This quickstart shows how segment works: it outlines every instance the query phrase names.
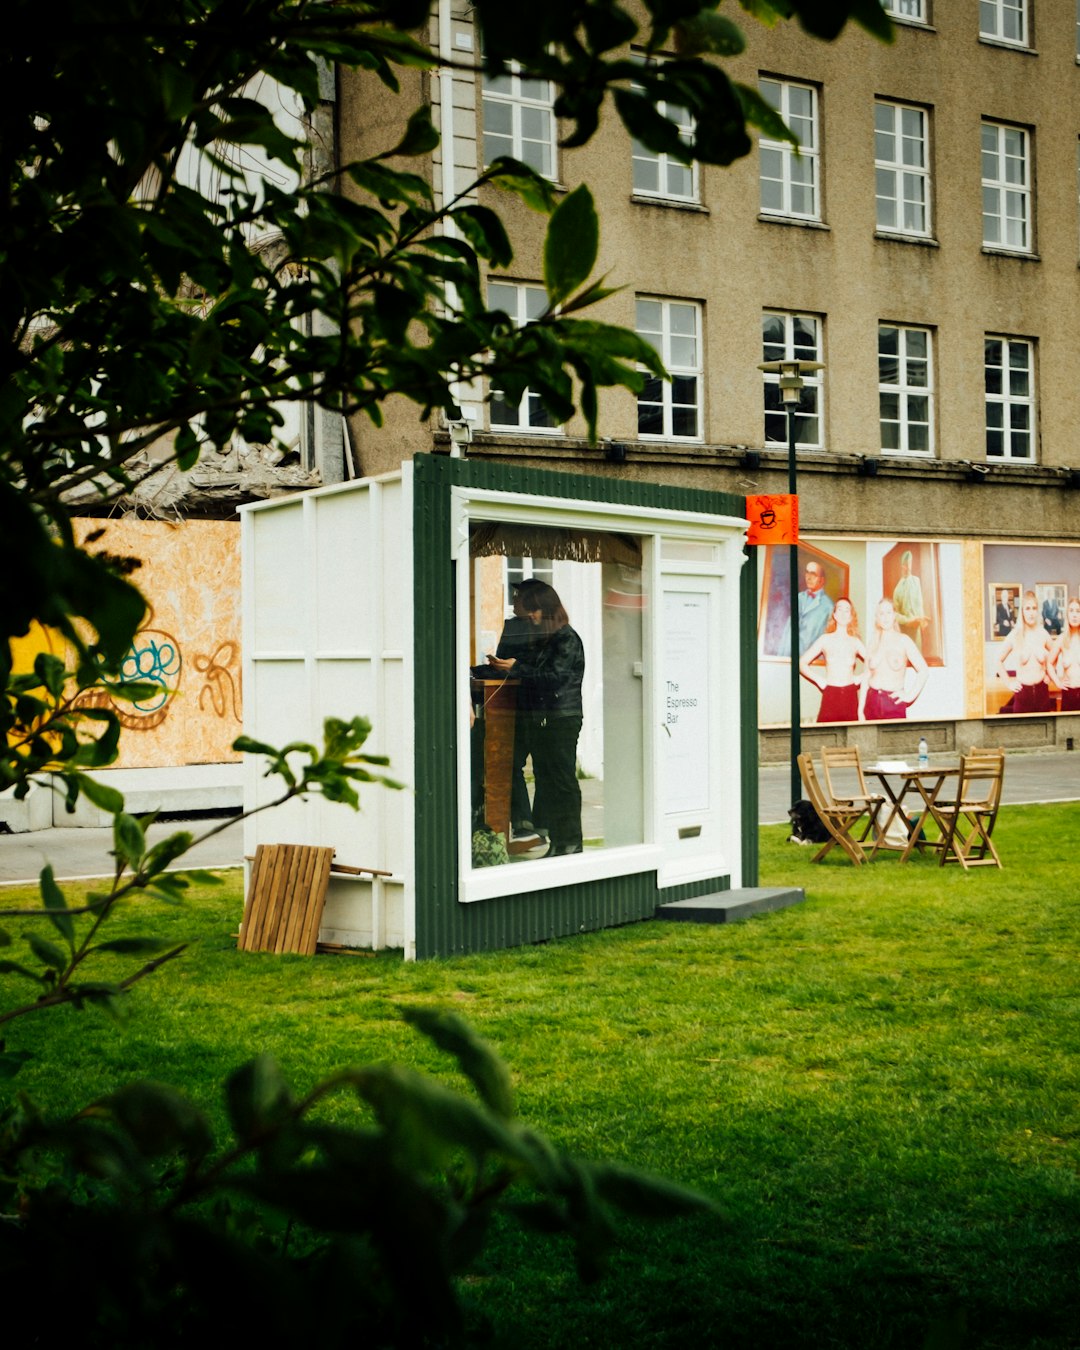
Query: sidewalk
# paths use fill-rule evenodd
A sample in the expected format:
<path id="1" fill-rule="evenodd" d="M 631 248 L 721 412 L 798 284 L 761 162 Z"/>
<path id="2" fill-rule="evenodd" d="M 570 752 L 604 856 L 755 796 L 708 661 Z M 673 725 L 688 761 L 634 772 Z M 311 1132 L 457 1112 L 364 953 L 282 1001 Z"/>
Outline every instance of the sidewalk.
<path id="1" fill-rule="evenodd" d="M 57 878 L 68 880 L 102 876 L 110 874 L 112 838 L 110 829 L 86 828 L 54 828 L 49 830 L 0 836 L 0 884 L 35 882 L 46 863 L 51 863 Z M 1080 752 L 1053 754 L 1010 754 L 1007 760 L 1003 794 L 1004 804 L 1080 801 Z M 759 772 L 759 824 L 786 823 L 790 792 L 790 768 L 785 764 L 762 766 Z M 188 866 L 207 868 L 239 867 L 243 860 L 243 831 L 236 821 L 212 839 L 195 849 L 185 860 Z M 595 779 L 582 782 L 587 836 L 602 833 L 602 806 L 598 805 L 602 787 Z M 188 830 L 198 837 L 219 822 L 210 819 L 156 824 L 148 833 L 151 843 L 179 830 Z"/>
<path id="2" fill-rule="evenodd" d="M 1002 801 L 1006 805 L 1071 801 L 1080 801 L 1080 752 L 1051 754 L 1010 752 L 1007 756 Z M 769 824 L 787 821 L 790 795 L 790 765 L 763 765 L 759 771 L 759 824 Z M 942 756 L 931 756 L 931 763 L 937 762 Z M 955 757 L 948 757 L 955 764 Z"/>

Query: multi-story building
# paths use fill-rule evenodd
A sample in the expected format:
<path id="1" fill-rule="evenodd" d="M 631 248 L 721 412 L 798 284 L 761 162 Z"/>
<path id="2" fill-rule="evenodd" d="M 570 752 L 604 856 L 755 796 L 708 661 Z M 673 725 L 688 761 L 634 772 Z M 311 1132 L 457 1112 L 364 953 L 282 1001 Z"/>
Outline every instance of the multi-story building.
<path id="1" fill-rule="evenodd" d="M 917 740 L 916 721 L 936 750 L 982 743 L 1034 748 L 1071 745 L 1077 723 L 1059 712 L 1068 659 L 1068 603 L 1080 590 L 1080 279 L 1080 24 L 1066 0 L 981 0 L 982 4 L 891 0 L 896 40 L 888 46 L 853 28 L 832 45 L 810 40 L 795 27 L 746 25 L 748 48 L 728 66 L 735 79 L 758 88 L 798 136 L 799 148 L 761 138 L 751 154 L 728 169 L 687 165 L 635 145 L 613 115 L 583 149 L 561 151 L 550 85 L 515 75 L 482 81 L 458 70 L 416 79 L 415 92 L 435 104 L 444 140 L 431 169 L 436 194 L 464 188 L 497 155 L 513 153 L 565 188 L 588 183 L 601 212 L 601 271 L 623 288 L 602 305 L 602 318 L 636 328 L 658 346 L 671 382 L 649 381 L 639 398 L 613 391 L 601 401 L 601 444 L 590 447 L 578 420 L 556 427 L 535 398 L 511 406 L 491 390 L 463 393 L 472 457 L 747 494 L 785 491 L 788 431 L 774 376 L 759 371 L 761 363 L 791 356 L 823 364 L 802 390 L 796 429 L 804 563 L 823 577 L 830 611 L 842 595 L 852 598 L 872 667 L 879 603 L 887 598 L 899 613 L 906 719 L 831 724 L 818 734 L 875 751 Z M 759 687 L 765 756 L 786 754 L 788 654 L 786 566 L 760 559 Z M 498 194 L 517 252 L 511 271 L 488 279 L 491 302 L 524 324 L 541 308 L 541 219 Z M 361 472 L 385 472 L 417 452 L 447 449 L 447 430 L 422 427 L 404 401 L 381 429 L 352 428 Z M 372 122 L 362 80 L 340 89 L 340 147 L 347 158 L 387 131 Z M 453 4 L 432 25 L 459 65 L 476 46 L 466 5 Z M 804 683 L 804 723 L 816 719 L 824 666 L 812 666 Z M 998 712 L 1034 674 L 1044 687 L 1012 717 Z M 1025 629 L 1024 600 L 1030 590 L 1038 607 L 1038 625 Z"/>

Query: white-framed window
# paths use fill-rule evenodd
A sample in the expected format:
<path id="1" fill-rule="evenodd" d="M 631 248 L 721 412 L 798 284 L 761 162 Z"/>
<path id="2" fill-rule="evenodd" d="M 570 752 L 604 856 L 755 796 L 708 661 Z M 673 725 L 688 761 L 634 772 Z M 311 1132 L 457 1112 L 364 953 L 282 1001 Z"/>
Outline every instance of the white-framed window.
<path id="1" fill-rule="evenodd" d="M 813 220 L 820 219 L 820 164 L 817 90 L 812 86 L 771 79 L 760 79 L 759 87 L 760 94 L 781 116 L 798 141 L 798 150 L 788 142 L 775 141 L 762 136 L 759 142 L 760 209 L 763 214 Z"/>
<path id="2" fill-rule="evenodd" d="M 1028 45 L 1028 0 L 980 0 L 979 8 L 980 37 L 1022 46 Z"/>
<path id="3" fill-rule="evenodd" d="M 500 75 L 484 74 L 482 90 L 483 145 L 484 164 L 489 165 L 500 156 L 511 156 L 527 164 L 545 177 L 554 180 L 556 176 L 556 121 L 553 110 L 554 88 L 550 81 L 523 77 L 513 66 L 508 74 Z"/>
<path id="4" fill-rule="evenodd" d="M 669 381 L 650 376 L 638 397 L 638 435 L 643 438 L 700 440 L 702 435 L 702 311 L 699 303 L 638 296 L 636 307 L 636 328 L 638 335 L 655 347 L 670 375 Z"/>
<path id="5" fill-rule="evenodd" d="M 1031 461 L 1035 459 L 1035 432 L 1036 412 L 1034 378 L 1034 344 L 1029 340 L 987 335 L 984 344 L 986 430 L 986 455 L 990 460 Z"/>
<path id="6" fill-rule="evenodd" d="M 884 8 L 889 15 L 913 23 L 928 24 L 928 0 L 885 0 Z"/>
<path id="7" fill-rule="evenodd" d="M 490 425 L 492 429 L 508 429 L 527 432 L 556 432 L 560 430 L 538 396 L 527 389 L 517 405 L 503 399 L 497 389 L 493 388 L 489 409 Z M 500 281 L 488 281 L 488 308 L 504 311 L 517 327 L 521 327 L 545 313 L 548 304 L 546 292 L 542 286 Z"/>
<path id="8" fill-rule="evenodd" d="M 762 317 L 763 361 L 768 362 L 783 360 L 822 362 L 822 320 L 815 316 L 765 310 Z M 820 370 L 805 374 L 795 420 L 796 447 L 819 450 L 823 445 L 822 381 Z M 788 440 L 787 413 L 780 397 L 778 374 L 764 372 L 764 399 L 765 443 L 786 445 Z"/>
<path id="9" fill-rule="evenodd" d="M 877 228 L 882 231 L 927 236 L 931 228 L 928 122 L 926 111 L 913 106 L 879 101 L 875 103 L 875 168 Z"/>
<path id="10" fill-rule="evenodd" d="M 687 165 L 665 152 L 652 151 L 634 138 L 632 142 L 632 181 L 634 194 L 663 199 L 692 202 L 698 201 L 698 173 L 696 163 Z M 688 111 L 675 104 L 660 100 L 654 106 L 657 112 L 677 127 L 680 140 L 689 146 L 693 143 L 695 121 Z M 640 86 L 633 86 L 640 92 Z"/>
<path id="11" fill-rule="evenodd" d="M 1030 139 L 1028 131 L 1018 127 L 983 120 L 981 134 L 983 245 L 1021 252 L 1030 252 L 1032 248 Z"/>
<path id="12" fill-rule="evenodd" d="M 506 561 L 506 570 L 504 596 L 505 617 L 510 617 L 513 609 L 513 596 L 514 588 L 525 580 L 540 580 L 552 586 L 555 577 L 552 559 L 515 556 L 507 556 Z"/>
<path id="13" fill-rule="evenodd" d="M 878 332 L 880 443 L 882 451 L 928 455 L 933 453 L 933 377 L 931 353 L 931 333 L 928 329 L 880 324 Z"/>

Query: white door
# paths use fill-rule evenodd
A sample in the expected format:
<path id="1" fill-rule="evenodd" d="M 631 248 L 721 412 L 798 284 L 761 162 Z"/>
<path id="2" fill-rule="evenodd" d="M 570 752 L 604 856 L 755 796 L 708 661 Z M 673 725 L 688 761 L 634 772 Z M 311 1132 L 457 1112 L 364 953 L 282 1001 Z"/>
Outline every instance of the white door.
<path id="1" fill-rule="evenodd" d="M 660 774 L 660 844 L 665 852 L 660 881 L 662 887 L 730 871 L 733 860 L 727 856 L 732 812 L 738 814 L 739 764 L 737 745 L 724 754 L 723 731 L 728 720 L 724 699 L 738 700 L 737 689 L 723 689 L 720 672 L 739 668 L 722 649 L 722 642 L 738 642 L 738 629 L 724 635 L 721 577 L 664 576 L 661 645 L 661 724 L 658 759 Z"/>

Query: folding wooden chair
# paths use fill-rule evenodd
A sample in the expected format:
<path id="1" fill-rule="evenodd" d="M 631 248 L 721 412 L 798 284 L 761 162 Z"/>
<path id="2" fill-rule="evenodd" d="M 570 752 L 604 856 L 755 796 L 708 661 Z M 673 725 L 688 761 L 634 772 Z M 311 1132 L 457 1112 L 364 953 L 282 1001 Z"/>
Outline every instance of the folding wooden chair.
<path id="1" fill-rule="evenodd" d="M 824 747 L 821 751 L 826 792 L 834 802 L 855 805 L 861 803 L 874 813 L 874 824 L 877 815 L 885 801 L 883 794 L 868 791 L 857 747 Z"/>
<path id="2" fill-rule="evenodd" d="M 1003 866 L 991 838 L 1001 799 L 1005 753 L 1003 749 L 992 750 L 978 749 L 962 757 L 955 801 L 935 803 L 935 813 L 944 830 L 941 848 L 941 866 L 950 860 L 960 862 L 965 869 L 977 865 Z"/>
<path id="3" fill-rule="evenodd" d="M 807 752 L 798 756 L 798 764 L 807 795 L 829 833 L 830 837 L 812 859 L 813 863 L 820 861 L 838 844 L 856 866 L 867 860 L 861 845 L 872 829 L 883 800 L 871 798 L 861 802 L 834 799 L 819 779 L 811 757 Z M 852 830 L 865 816 L 867 824 L 858 839 L 853 836 Z"/>

